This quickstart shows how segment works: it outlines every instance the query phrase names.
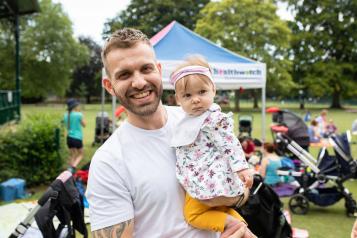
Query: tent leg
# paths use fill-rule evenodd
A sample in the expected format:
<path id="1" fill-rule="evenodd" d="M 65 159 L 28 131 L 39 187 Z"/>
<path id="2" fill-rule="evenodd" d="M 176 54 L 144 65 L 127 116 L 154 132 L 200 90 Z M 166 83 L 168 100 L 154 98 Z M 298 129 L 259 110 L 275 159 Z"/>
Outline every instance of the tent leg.
<path id="1" fill-rule="evenodd" d="M 265 115 L 266 111 L 266 88 L 264 87 L 262 87 L 262 108 L 261 106 L 262 110 L 262 124 L 261 126 L 262 130 L 262 134 L 261 138 L 263 143 L 264 143 L 266 139 L 265 129 L 266 113 Z"/>
<path id="2" fill-rule="evenodd" d="M 116 105 L 116 97 L 114 96 L 112 96 L 112 133 L 115 131 L 116 127 L 116 119 L 115 115 Z"/>

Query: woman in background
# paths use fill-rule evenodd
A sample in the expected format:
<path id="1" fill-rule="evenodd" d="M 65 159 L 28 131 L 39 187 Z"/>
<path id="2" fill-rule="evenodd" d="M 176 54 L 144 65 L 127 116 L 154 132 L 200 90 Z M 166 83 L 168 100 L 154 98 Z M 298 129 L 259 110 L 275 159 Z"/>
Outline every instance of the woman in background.
<path id="1" fill-rule="evenodd" d="M 83 157 L 83 141 L 82 143 L 83 138 L 82 127 L 86 126 L 83 116 L 82 112 L 80 112 L 79 102 L 74 99 L 69 99 L 67 102 L 67 111 L 64 116 L 64 124 L 67 129 L 67 145 L 70 151 L 70 156 L 68 160 L 69 170 L 74 173 L 78 164 L 79 164 Z"/>
<path id="2" fill-rule="evenodd" d="M 282 167 L 282 165 L 281 158 L 275 153 L 275 149 L 273 144 L 269 143 L 265 143 L 264 145 L 263 156 L 262 163 L 261 161 L 260 173 L 263 178 L 265 183 L 272 186 L 276 186 L 280 184 L 282 182 L 281 177 L 277 174 L 277 170 Z"/>

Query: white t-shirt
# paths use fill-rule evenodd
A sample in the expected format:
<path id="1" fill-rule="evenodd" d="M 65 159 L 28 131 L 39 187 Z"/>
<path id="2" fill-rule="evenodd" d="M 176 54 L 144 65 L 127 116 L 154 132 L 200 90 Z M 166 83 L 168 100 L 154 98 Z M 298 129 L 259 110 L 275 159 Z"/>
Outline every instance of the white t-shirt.
<path id="1" fill-rule="evenodd" d="M 168 113 L 168 120 L 163 128 L 156 130 L 146 130 L 136 127 L 125 121 L 102 146 L 96 152 L 91 162 L 87 191 L 87 197 L 89 204 L 91 227 L 92 231 L 115 225 L 134 218 L 134 237 L 163 238 L 183 237 L 188 238 L 203 238 L 218 237 L 217 233 L 199 230 L 193 228 L 185 222 L 183 215 L 184 193 L 176 178 L 175 171 L 176 158 L 174 149 L 169 146 L 176 122 L 183 116 L 182 110 L 174 107 L 165 107 Z"/>

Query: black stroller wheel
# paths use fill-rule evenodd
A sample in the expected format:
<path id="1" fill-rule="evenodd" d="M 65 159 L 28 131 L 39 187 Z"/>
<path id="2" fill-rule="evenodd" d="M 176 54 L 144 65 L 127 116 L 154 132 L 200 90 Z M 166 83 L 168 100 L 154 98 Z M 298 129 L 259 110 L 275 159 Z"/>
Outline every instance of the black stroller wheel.
<path id="1" fill-rule="evenodd" d="M 352 198 L 351 194 L 350 196 L 347 196 L 345 200 L 346 216 L 349 217 L 356 217 L 357 215 L 357 206 L 356 201 Z"/>
<path id="2" fill-rule="evenodd" d="M 309 204 L 308 200 L 304 195 L 300 194 L 296 194 L 291 197 L 289 201 L 289 207 L 291 211 L 295 214 L 303 215 L 307 213 L 309 209 Z"/>

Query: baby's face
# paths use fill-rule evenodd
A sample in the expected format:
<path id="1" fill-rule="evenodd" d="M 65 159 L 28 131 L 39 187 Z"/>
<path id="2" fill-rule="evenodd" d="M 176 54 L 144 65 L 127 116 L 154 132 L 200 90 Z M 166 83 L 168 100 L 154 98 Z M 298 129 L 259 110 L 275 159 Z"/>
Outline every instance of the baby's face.
<path id="1" fill-rule="evenodd" d="M 179 104 L 185 112 L 192 116 L 198 116 L 202 114 L 208 110 L 214 101 L 215 91 L 213 84 L 211 82 L 207 82 L 196 75 L 189 75 L 186 81 L 186 85 L 185 86 L 182 79 L 176 83 L 176 99 Z"/>

